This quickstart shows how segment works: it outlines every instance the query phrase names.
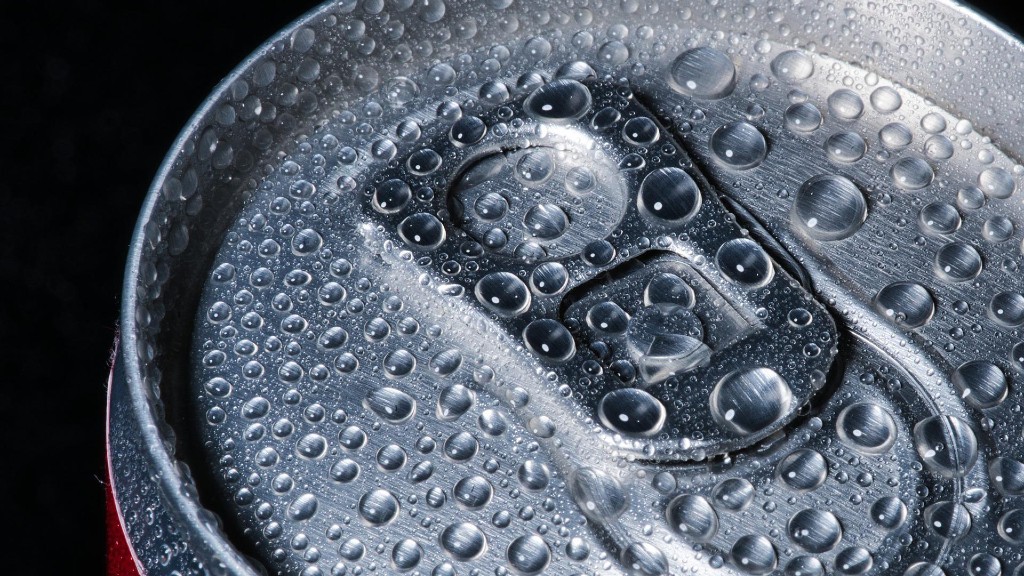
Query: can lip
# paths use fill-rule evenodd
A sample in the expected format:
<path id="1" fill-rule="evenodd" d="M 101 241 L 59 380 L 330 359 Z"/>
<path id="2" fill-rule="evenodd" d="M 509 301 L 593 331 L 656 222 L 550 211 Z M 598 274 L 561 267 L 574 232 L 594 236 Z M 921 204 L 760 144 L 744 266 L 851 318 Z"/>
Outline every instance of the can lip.
<path id="1" fill-rule="evenodd" d="M 161 494 L 190 533 L 186 538 L 198 538 L 213 553 L 224 574 L 255 574 L 259 573 L 222 533 L 203 519 L 200 502 L 188 497 L 181 488 L 187 482 L 176 465 L 175 455 L 166 449 L 166 438 L 153 411 L 142 375 L 139 357 L 135 352 L 139 343 L 135 311 L 138 304 L 137 281 L 142 269 L 146 239 L 146 225 L 152 220 L 162 200 L 161 188 L 175 168 L 175 163 L 185 154 L 183 150 L 196 133 L 208 124 L 215 111 L 214 107 L 235 82 L 240 79 L 267 54 L 275 43 L 285 40 L 297 27 L 311 22 L 337 5 L 333 2 L 326 2 L 302 14 L 260 45 L 215 86 L 182 128 L 162 162 L 147 192 L 132 234 L 123 285 L 120 315 L 121 333 L 117 361 L 123 365 L 126 395 L 130 402 L 132 413 L 139 423 L 142 445 L 147 447 L 145 455 L 160 483 Z M 943 7 L 976 23 L 1020 53 L 1024 54 L 1024 38 L 995 21 L 978 9 L 953 0 L 925 0 L 927 4 Z M 112 472 L 111 485 L 118 516 L 124 518 L 121 498 Z M 138 565 L 146 568 L 133 547 L 140 543 L 131 541 L 129 534 L 129 542 L 133 557 Z M 105 433 L 109 447 L 111 421 L 108 416 Z M 111 456 L 108 452 L 107 463 L 113 473 Z M 114 398 L 111 394 L 108 398 L 108 413 Z"/>
<path id="2" fill-rule="evenodd" d="M 119 353 L 116 361 L 123 363 L 127 395 L 131 402 L 132 412 L 141 424 L 138 428 L 142 437 L 142 445 L 148 447 L 146 456 L 160 480 L 163 495 L 183 518 L 189 528 L 211 548 L 229 574 L 256 574 L 252 567 L 224 537 L 201 520 L 197 501 L 184 497 L 181 487 L 185 481 L 174 463 L 175 456 L 165 448 L 166 443 L 147 398 L 137 355 L 130 352 L 136 350 L 138 344 L 135 315 L 137 303 L 136 283 L 142 262 L 145 239 L 145 226 L 151 219 L 161 199 L 161 189 L 187 143 L 213 112 L 213 107 L 235 81 L 239 79 L 270 50 L 273 44 L 285 39 L 297 27 L 311 21 L 332 5 L 328 2 L 312 8 L 288 24 L 261 44 L 217 84 L 193 114 L 175 139 L 170 150 L 162 162 L 148 190 L 133 231 L 125 271 L 125 280 L 122 290 Z M 111 473 L 111 488 L 114 494 L 119 517 L 124 518 L 114 477 Z M 137 564 L 142 565 L 134 549 L 135 542 L 129 541 Z M 110 436 L 110 420 L 108 415 L 106 437 L 108 447 Z M 108 466 L 112 465 L 108 451 Z"/>

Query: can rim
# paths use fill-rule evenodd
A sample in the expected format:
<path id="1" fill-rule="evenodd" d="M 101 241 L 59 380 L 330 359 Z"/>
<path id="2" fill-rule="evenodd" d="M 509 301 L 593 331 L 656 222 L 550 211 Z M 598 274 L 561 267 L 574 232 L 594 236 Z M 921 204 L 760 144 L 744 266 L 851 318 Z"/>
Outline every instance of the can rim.
<path id="1" fill-rule="evenodd" d="M 310 22 L 336 6 L 336 2 L 330 0 L 312 8 L 290 22 L 257 47 L 216 84 L 179 132 L 161 163 L 147 191 L 132 233 L 121 295 L 120 318 L 121 331 L 117 361 L 122 363 L 126 395 L 130 399 L 132 415 L 138 420 L 145 460 L 152 466 L 154 475 L 159 477 L 161 494 L 174 508 L 174 513 L 186 523 L 191 534 L 187 536 L 201 539 L 213 552 L 225 574 L 258 574 L 253 566 L 220 531 L 204 522 L 200 513 L 200 503 L 187 497 L 180 488 L 186 482 L 175 463 L 176 456 L 165 448 L 165 438 L 153 413 L 141 374 L 140 361 L 136 353 L 138 343 L 135 312 L 138 302 L 136 287 L 141 268 L 146 240 L 146 226 L 152 219 L 161 201 L 163 185 L 172 172 L 185 147 L 197 132 L 204 127 L 215 112 L 214 107 L 236 81 L 240 79 L 265 56 L 274 44 L 286 39 L 297 27 Z M 975 7 L 953 0 L 923 0 L 927 4 L 946 8 L 980 25 L 1024 55 L 1024 38 Z M 110 471 L 110 484 L 118 517 L 125 527 L 123 510 L 109 449 L 105 459 Z M 128 534 L 129 549 L 136 563 L 145 574 L 145 567 L 135 549 L 135 543 Z M 106 443 L 110 446 L 110 407 L 114 399 L 111 393 L 107 400 L 108 415 L 105 431 Z M 816 53 L 829 54 L 828 49 Z M 113 392 L 112 381 L 107 387 Z"/>
<path id="2" fill-rule="evenodd" d="M 312 8 L 287 24 L 257 47 L 215 86 L 182 128 L 162 162 L 147 192 L 132 234 L 122 290 L 120 317 L 121 332 L 118 361 L 123 363 L 124 377 L 132 414 L 140 421 L 139 431 L 142 436 L 142 445 L 147 448 L 145 456 L 160 479 L 160 490 L 180 514 L 185 515 L 187 524 L 213 551 L 229 574 L 256 574 L 251 565 L 223 535 L 200 520 L 199 503 L 185 497 L 179 487 L 185 482 L 174 463 L 175 456 L 165 448 L 165 439 L 158 426 L 144 389 L 138 356 L 134 352 L 138 344 L 135 315 L 137 303 L 136 280 L 140 272 L 146 238 L 145 225 L 150 222 L 161 199 L 161 189 L 185 146 L 213 112 L 213 108 L 234 82 L 238 80 L 267 53 L 273 44 L 285 39 L 293 30 L 317 17 L 334 3 L 327 2 Z M 111 484 L 118 515 L 124 527 L 124 516 L 114 477 L 111 473 Z M 129 542 L 133 558 L 142 566 L 129 534 Z M 110 420 L 108 416 L 106 435 L 107 447 L 110 439 Z M 108 449 L 107 460 L 112 472 L 111 454 Z"/>

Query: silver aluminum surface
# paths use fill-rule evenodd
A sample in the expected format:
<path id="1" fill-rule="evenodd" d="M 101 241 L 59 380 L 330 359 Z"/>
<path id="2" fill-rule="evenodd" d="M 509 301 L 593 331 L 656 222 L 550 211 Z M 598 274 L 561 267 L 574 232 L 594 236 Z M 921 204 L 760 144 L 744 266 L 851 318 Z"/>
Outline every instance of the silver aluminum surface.
<path id="1" fill-rule="evenodd" d="M 556 574 L 1015 574 L 1024 570 L 1024 432 L 1019 385 L 1024 367 L 1020 180 L 1022 44 L 962 6 L 941 2 L 623 2 L 566 4 L 365 0 L 327 3 L 281 31 L 218 87 L 173 146 L 140 218 L 126 275 L 121 351 L 111 395 L 109 438 L 115 494 L 133 550 L 147 574 L 547 573 Z"/>

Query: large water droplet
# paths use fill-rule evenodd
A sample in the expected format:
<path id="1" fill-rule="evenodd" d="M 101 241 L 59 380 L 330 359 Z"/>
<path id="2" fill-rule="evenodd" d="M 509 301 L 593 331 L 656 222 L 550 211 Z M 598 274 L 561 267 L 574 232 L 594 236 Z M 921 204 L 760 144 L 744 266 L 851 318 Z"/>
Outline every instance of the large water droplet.
<path id="1" fill-rule="evenodd" d="M 1016 292 L 1002 292 L 995 295 L 989 303 L 987 311 L 990 318 L 1000 325 L 1008 327 L 1016 327 L 1024 325 L 1024 296 Z"/>
<path id="2" fill-rule="evenodd" d="M 834 549 L 839 543 L 842 538 L 843 533 L 841 525 L 835 515 L 828 511 L 816 509 L 805 509 L 795 514 L 788 522 L 787 531 L 792 541 L 802 548 L 813 553 L 823 553 Z"/>
<path id="3" fill-rule="evenodd" d="M 493 272 L 486 275 L 477 282 L 474 292 L 479 302 L 488 309 L 502 316 L 515 316 L 523 313 L 530 308 L 531 299 L 530 292 L 525 283 L 514 274 L 507 272 Z"/>
<path id="4" fill-rule="evenodd" d="M 598 407 L 598 413 L 604 425 L 620 433 L 635 435 L 650 435 L 655 434 L 661 430 L 665 422 L 666 412 L 664 405 L 657 399 L 645 391 L 634 388 L 624 388 L 607 393 L 601 400 Z"/>
<path id="5" fill-rule="evenodd" d="M 943 538 L 950 540 L 956 540 L 965 536 L 971 530 L 972 520 L 970 512 L 961 504 L 949 501 L 943 501 L 928 506 L 924 512 L 924 521 L 930 531 Z"/>
<path id="6" fill-rule="evenodd" d="M 814 490 L 822 486 L 827 478 L 828 470 L 827 462 L 819 452 L 811 449 L 798 449 L 781 460 L 777 469 L 777 475 L 782 482 L 790 488 L 799 492 L 806 492 Z"/>
<path id="7" fill-rule="evenodd" d="M 551 558 L 551 553 L 549 547 L 539 535 L 533 534 L 515 539 L 509 545 L 506 551 L 506 557 L 510 566 L 518 573 L 527 576 L 541 573 L 548 565 Z"/>
<path id="8" fill-rule="evenodd" d="M 861 136 L 854 132 L 844 132 L 833 133 L 824 143 L 824 148 L 827 155 L 830 160 L 837 163 L 848 164 L 854 163 L 863 158 L 867 150 L 867 144 Z"/>
<path id="9" fill-rule="evenodd" d="M 484 477 L 477 475 L 472 475 L 460 479 L 455 485 L 452 490 L 452 494 L 456 502 L 461 506 L 467 509 L 474 510 L 484 507 L 491 499 L 493 495 L 493 488 L 490 482 Z"/>
<path id="10" fill-rule="evenodd" d="M 754 496 L 754 487 L 748 480 L 741 478 L 730 478 L 723 481 L 716 485 L 712 492 L 712 499 L 717 507 L 734 512 L 738 512 L 746 509 L 752 501 Z"/>
<path id="11" fill-rule="evenodd" d="M 530 351 L 545 359 L 556 362 L 565 362 L 574 356 L 576 350 L 575 343 L 571 334 L 561 323 L 550 319 L 540 319 L 532 322 L 525 327 L 523 334 L 523 339 Z"/>
<path id="12" fill-rule="evenodd" d="M 789 412 L 792 400 L 792 392 L 788 384 L 780 375 L 770 368 L 754 368 L 735 371 L 725 376 L 715 385 L 710 397 L 711 414 L 719 426 L 741 436 L 755 434 L 774 424 Z"/>
<path id="13" fill-rule="evenodd" d="M 668 573 L 668 562 L 663 552 L 648 542 L 632 543 L 625 548 L 621 555 L 621 563 L 631 575 L 638 576 L 662 576 Z"/>
<path id="14" fill-rule="evenodd" d="M 641 185 L 637 199 L 638 207 L 642 215 L 660 224 L 682 225 L 688 222 L 700 209 L 702 198 L 696 183 L 686 172 L 678 168 L 671 167 L 656 169 L 646 176 Z"/>
<path id="15" fill-rule="evenodd" d="M 958 389 L 962 398 L 973 407 L 980 409 L 988 409 L 999 405 L 1007 397 L 1008 389 L 1007 377 L 999 367 L 987 361 L 981 360 L 976 360 L 964 363 L 953 371 L 951 378 Z"/>
<path id="16" fill-rule="evenodd" d="M 670 527 L 688 539 L 697 542 L 708 542 L 717 535 L 719 527 L 719 517 L 709 502 L 702 496 L 690 494 L 684 494 L 673 499 L 667 506 L 666 515 Z"/>
<path id="17" fill-rule="evenodd" d="M 474 524 L 467 522 L 462 522 L 447 526 L 441 533 L 439 540 L 442 547 L 453 559 L 465 562 L 479 557 L 486 550 L 487 540 L 483 532 Z"/>
<path id="18" fill-rule="evenodd" d="M 843 88 L 835 91 L 827 98 L 827 102 L 829 113 L 836 118 L 842 121 L 852 121 L 858 119 L 863 113 L 864 109 L 864 105 L 862 100 L 858 94 L 852 90 Z"/>
<path id="19" fill-rule="evenodd" d="M 769 284 L 774 274 L 774 267 L 768 256 L 760 245 L 748 238 L 736 238 L 726 242 L 719 247 L 715 257 L 716 263 L 719 269 L 725 277 L 748 288 L 756 288 Z"/>
<path id="20" fill-rule="evenodd" d="M 620 482 L 609 474 L 592 468 L 583 468 L 573 474 L 570 483 L 570 491 L 575 501 L 585 515 L 592 519 L 604 522 L 616 519 L 628 508 L 629 502 L 628 497 Z"/>
<path id="21" fill-rule="evenodd" d="M 626 334 L 627 350 L 640 369 L 642 378 L 648 383 L 661 382 L 676 374 L 685 372 L 707 363 L 712 351 L 703 341 L 703 329 L 699 319 L 686 308 L 676 307 L 665 311 L 661 307 L 650 306 L 639 310 L 636 315 L 628 319 Z"/>
<path id="22" fill-rule="evenodd" d="M 955 283 L 971 281 L 981 273 L 983 266 L 983 261 L 979 252 L 972 246 L 958 242 L 952 242 L 941 247 L 936 253 L 934 267 L 936 275 L 944 280 Z"/>
<path id="23" fill-rule="evenodd" d="M 878 525 L 889 530 L 893 530 L 903 525 L 908 515 L 908 509 L 905 503 L 897 497 L 893 496 L 887 496 L 881 498 L 874 503 L 870 510 L 871 519 Z"/>
<path id="24" fill-rule="evenodd" d="M 544 240 L 551 240 L 564 234 L 569 224 L 569 218 L 561 208 L 553 204 L 539 204 L 529 209 L 525 214 L 523 223 L 527 231 L 532 236 Z"/>
<path id="25" fill-rule="evenodd" d="M 746 122 L 739 121 L 722 126 L 712 134 L 709 144 L 716 160 L 729 168 L 736 170 L 745 170 L 754 168 L 762 163 L 767 153 L 767 143 L 762 133 L 752 125 Z"/>
<path id="26" fill-rule="evenodd" d="M 990 462 L 988 467 L 989 477 L 996 489 L 1002 494 L 1006 496 L 1019 496 L 1024 495 L 1024 463 L 1014 459 L 1003 457 L 996 457 Z"/>
<path id="27" fill-rule="evenodd" d="M 805 182 L 796 194 L 791 213 L 791 219 L 798 229 L 814 239 L 824 241 L 836 241 L 850 237 L 858 231 L 867 218 L 867 203 L 861 191 L 847 178 L 836 175 L 818 175 Z"/>
<path id="28" fill-rule="evenodd" d="M 567 123 L 580 119 L 589 111 L 592 104 L 592 97 L 588 88 L 576 80 L 568 79 L 560 79 L 541 86 L 527 97 L 523 105 L 524 110 L 529 115 L 539 120 L 552 123 Z"/>
<path id="29" fill-rule="evenodd" d="M 921 229 L 926 233 L 933 236 L 947 236 L 956 232 L 960 227 L 962 223 L 962 219 L 957 209 L 948 203 L 940 202 L 932 202 L 923 207 L 919 213 L 918 222 Z"/>
<path id="30" fill-rule="evenodd" d="M 914 445 L 920 457 L 927 467 L 946 478 L 956 478 L 965 476 L 978 460 L 978 445 L 976 437 L 969 424 L 954 416 L 931 416 L 916 424 L 913 431 Z"/>
<path id="31" fill-rule="evenodd" d="M 808 79 L 814 74 L 814 64 L 812 59 L 808 55 L 801 51 L 797 50 L 789 50 L 781 53 L 773 59 L 770 65 L 773 74 L 782 81 L 788 83 L 798 83 Z"/>
<path id="32" fill-rule="evenodd" d="M 934 315 L 935 309 L 934 300 L 927 288 L 919 284 L 911 282 L 895 282 L 884 287 L 876 295 L 873 301 L 875 308 L 888 319 L 905 328 L 912 329 L 918 328 L 928 323 Z"/>
<path id="33" fill-rule="evenodd" d="M 399 505 L 396 497 L 386 490 L 377 488 L 368 492 L 361 497 L 358 504 L 358 509 L 360 516 L 364 521 L 373 526 L 380 526 L 386 524 L 395 518 L 399 510 Z"/>
<path id="34" fill-rule="evenodd" d="M 907 190 L 920 190 L 930 185 L 934 177 L 934 173 L 930 165 L 922 159 L 914 157 L 904 157 L 897 161 L 892 167 L 890 173 L 894 183 L 898 187 Z"/>
<path id="35" fill-rule="evenodd" d="M 991 198 L 998 199 L 1005 199 L 1010 197 L 1014 192 L 1016 188 L 1016 184 L 1011 174 L 1002 168 L 990 168 L 981 172 L 978 177 L 978 185 L 985 195 Z"/>
<path id="36" fill-rule="evenodd" d="M 897 428 L 896 423 L 892 416 L 885 408 L 870 402 L 860 402 L 845 407 L 840 413 L 836 422 L 836 426 L 839 437 L 844 443 L 861 453 L 874 455 L 883 454 L 891 449 L 897 438 Z"/>
<path id="37" fill-rule="evenodd" d="M 747 535 L 741 537 L 736 541 L 731 550 L 732 559 L 737 568 L 744 573 L 756 575 L 764 575 L 773 572 L 777 566 L 777 554 L 774 547 L 768 538 L 758 535 Z"/>
<path id="38" fill-rule="evenodd" d="M 383 387 L 371 391 L 366 397 L 364 401 L 365 406 L 380 417 L 394 424 L 403 423 L 414 415 L 416 407 L 416 401 L 409 395 L 395 388 Z"/>
<path id="39" fill-rule="evenodd" d="M 813 132 L 819 128 L 823 122 L 823 118 L 819 109 L 811 103 L 805 102 L 791 105 L 784 113 L 784 122 L 787 129 L 793 132 L 804 134 Z"/>
<path id="40" fill-rule="evenodd" d="M 721 99 L 732 93 L 736 85 L 736 67 L 725 53 L 711 47 L 697 47 L 682 53 L 673 62 L 670 67 L 670 80 L 674 89 L 684 94 L 695 98 L 709 100 Z"/>

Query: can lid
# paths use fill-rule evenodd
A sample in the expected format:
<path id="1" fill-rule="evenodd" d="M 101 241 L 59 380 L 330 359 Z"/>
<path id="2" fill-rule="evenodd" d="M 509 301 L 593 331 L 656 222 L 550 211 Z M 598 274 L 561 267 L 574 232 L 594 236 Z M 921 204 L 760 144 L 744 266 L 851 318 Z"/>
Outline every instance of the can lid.
<path id="1" fill-rule="evenodd" d="M 189 163 L 169 167 L 152 202 L 177 204 L 189 219 L 162 230 L 150 220 L 140 228 L 136 285 L 131 283 L 134 365 L 165 405 L 204 505 L 219 514 L 231 546 L 270 571 L 308 576 L 377 570 L 430 574 L 739 572 L 941 574 L 943 565 L 978 574 L 1020 560 L 1007 551 L 1024 544 L 1024 514 L 1012 502 L 1024 489 L 1015 381 L 1024 371 L 1019 329 L 1024 324 L 1018 163 L 952 111 L 879 74 L 875 60 L 833 58 L 865 47 L 794 48 L 773 36 L 721 32 L 728 19 L 678 6 L 684 25 L 668 24 L 639 3 L 547 15 L 554 28 L 503 2 L 488 2 L 479 13 L 433 1 L 401 7 L 334 5 L 288 31 L 228 84 L 206 113 L 228 128 L 205 127 L 183 146 L 193 162 L 227 175 L 216 180 Z M 848 26 L 859 31 L 875 9 L 865 4 L 843 12 Z M 445 24 L 452 47 L 440 48 L 428 24 Z M 728 6 L 720 14 L 757 16 L 758 8 Z M 767 12 L 804 25 L 806 15 Z"/>

